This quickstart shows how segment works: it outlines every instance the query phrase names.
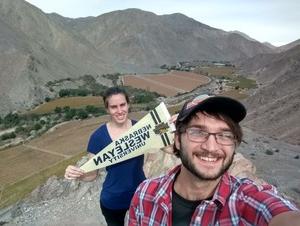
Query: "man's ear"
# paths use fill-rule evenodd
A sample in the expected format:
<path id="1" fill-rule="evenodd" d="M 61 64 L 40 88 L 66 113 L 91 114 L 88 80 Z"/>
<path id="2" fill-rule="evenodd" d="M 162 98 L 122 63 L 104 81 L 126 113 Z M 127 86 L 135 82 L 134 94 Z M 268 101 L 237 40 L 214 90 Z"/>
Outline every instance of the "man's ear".
<path id="1" fill-rule="evenodd" d="M 174 138 L 175 146 L 179 151 L 180 149 L 180 137 L 179 139 L 180 134 L 176 133 L 175 132 Z"/>

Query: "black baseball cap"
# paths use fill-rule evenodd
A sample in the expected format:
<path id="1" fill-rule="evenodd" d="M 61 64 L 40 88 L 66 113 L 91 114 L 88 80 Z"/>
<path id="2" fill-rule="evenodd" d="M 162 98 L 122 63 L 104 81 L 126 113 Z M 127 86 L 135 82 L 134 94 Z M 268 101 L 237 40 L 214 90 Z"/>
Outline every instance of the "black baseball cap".
<path id="1" fill-rule="evenodd" d="M 243 104 L 236 100 L 229 97 L 221 96 L 216 96 L 204 94 L 196 97 L 186 102 L 185 103 L 180 111 L 176 121 L 176 127 L 180 123 L 184 121 L 188 117 L 193 114 L 199 111 L 204 111 L 208 113 L 221 113 L 231 118 L 234 122 L 238 123 L 244 119 L 246 115 L 246 109 Z"/>

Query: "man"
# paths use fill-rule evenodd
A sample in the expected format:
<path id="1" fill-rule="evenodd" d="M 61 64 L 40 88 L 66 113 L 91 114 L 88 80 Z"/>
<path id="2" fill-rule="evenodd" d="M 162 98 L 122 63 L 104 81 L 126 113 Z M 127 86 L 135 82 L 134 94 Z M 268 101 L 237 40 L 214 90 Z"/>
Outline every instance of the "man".
<path id="1" fill-rule="evenodd" d="M 274 187 L 270 185 L 256 185 L 252 180 L 230 176 L 227 171 L 232 163 L 236 148 L 242 142 L 242 132 L 239 122 L 243 120 L 246 115 L 246 109 L 241 103 L 228 97 L 201 95 L 185 103 L 176 120 L 176 130 L 174 144 L 174 152 L 181 160 L 182 164 L 169 171 L 167 175 L 152 179 L 145 180 L 137 189 L 131 202 L 128 225 L 132 226 L 141 225 L 167 225 L 171 226 L 184 225 L 290 225 L 300 225 L 300 212 L 293 204 L 279 195 Z"/>

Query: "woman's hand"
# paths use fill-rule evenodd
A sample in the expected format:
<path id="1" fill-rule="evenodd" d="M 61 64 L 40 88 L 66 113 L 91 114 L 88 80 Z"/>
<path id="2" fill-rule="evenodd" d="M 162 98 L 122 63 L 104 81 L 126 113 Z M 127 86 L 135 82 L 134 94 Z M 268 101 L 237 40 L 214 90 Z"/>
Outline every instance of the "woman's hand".
<path id="1" fill-rule="evenodd" d="M 170 123 L 174 123 L 175 124 L 178 116 L 179 114 L 178 113 L 173 115 L 172 115 L 169 121 Z"/>
<path id="2" fill-rule="evenodd" d="M 67 179 L 68 179 L 72 180 L 77 179 L 83 176 L 84 176 L 84 171 L 82 170 L 78 167 L 71 165 L 70 165 L 66 168 L 64 177 Z"/>

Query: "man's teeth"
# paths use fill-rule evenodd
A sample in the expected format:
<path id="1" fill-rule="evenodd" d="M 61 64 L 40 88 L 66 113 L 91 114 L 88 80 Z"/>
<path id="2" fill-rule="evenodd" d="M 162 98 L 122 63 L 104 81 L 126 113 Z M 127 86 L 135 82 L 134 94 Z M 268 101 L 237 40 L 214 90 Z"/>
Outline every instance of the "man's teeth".
<path id="1" fill-rule="evenodd" d="M 217 161 L 217 158 L 207 157 L 202 157 L 201 155 L 200 159 L 206 161 L 210 162 L 214 162 Z"/>

